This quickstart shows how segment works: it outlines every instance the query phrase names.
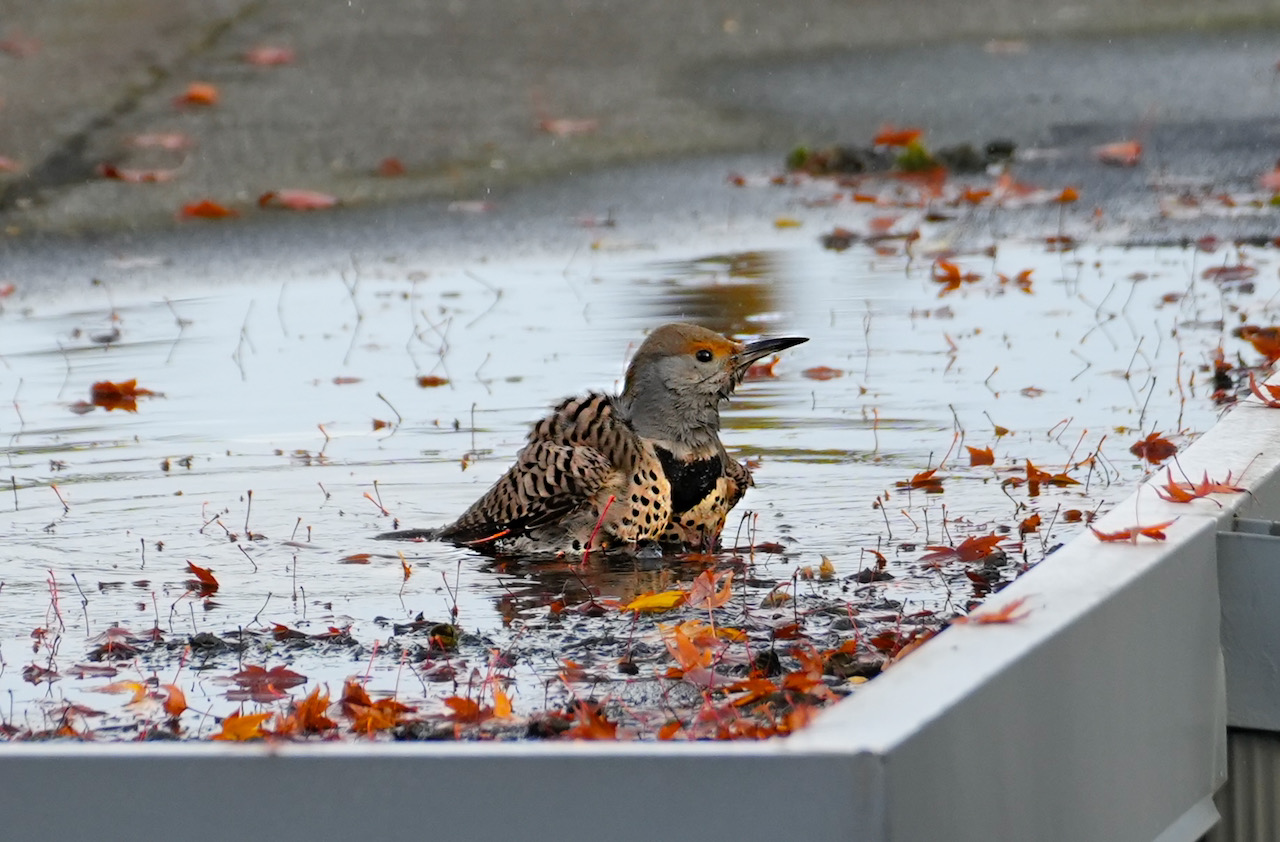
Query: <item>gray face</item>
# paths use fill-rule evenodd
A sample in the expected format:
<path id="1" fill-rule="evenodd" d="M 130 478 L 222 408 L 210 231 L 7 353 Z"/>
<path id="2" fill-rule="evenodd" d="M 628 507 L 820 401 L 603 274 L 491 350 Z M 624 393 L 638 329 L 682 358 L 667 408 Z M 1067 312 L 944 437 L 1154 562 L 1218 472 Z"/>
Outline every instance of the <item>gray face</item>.
<path id="1" fill-rule="evenodd" d="M 703 349 L 694 352 L 662 357 L 655 366 L 662 385 L 668 390 L 687 400 L 702 400 L 713 404 L 731 393 L 739 380 L 732 362 L 726 353 Z"/>

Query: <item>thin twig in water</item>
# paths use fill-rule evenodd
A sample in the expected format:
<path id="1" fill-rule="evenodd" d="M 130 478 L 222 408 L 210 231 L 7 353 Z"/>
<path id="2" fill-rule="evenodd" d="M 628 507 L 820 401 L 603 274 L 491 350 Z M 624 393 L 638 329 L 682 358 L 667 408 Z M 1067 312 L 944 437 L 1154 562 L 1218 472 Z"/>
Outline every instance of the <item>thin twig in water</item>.
<path id="1" fill-rule="evenodd" d="M 258 567 L 253 559 L 250 555 L 245 549 L 242 545 L 237 544 L 237 548 L 241 551 L 250 562 L 253 567 L 254 573 L 258 572 Z"/>
<path id="2" fill-rule="evenodd" d="M 392 431 L 392 435 L 403 422 L 403 418 L 396 408 L 386 399 L 381 392 L 377 392 L 376 397 L 383 401 L 392 411 L 395 415 L 397 420 L 395 427 Z"/>
<path id="3" fill-rule="evenodd" d="M 263 610 L 264 611 L 272 597 L 272 593 L 269 591 L 263 605 L 254 616 L 250 624 L 258 624 L 259 618 Z"/>
<path id="4" fill-rule="evenodd" d="M 494 286 L 487 282 L 471 271 L 466 271 L 465 274 L 473 280 L 482 285 L 494 295 L 493 300 L 487 308 L 474 319 L 465 326 L 468 328 L 474 326 L 477 322 L 487 315 L 495 308 L 502 296 L 502 289 Z"/>

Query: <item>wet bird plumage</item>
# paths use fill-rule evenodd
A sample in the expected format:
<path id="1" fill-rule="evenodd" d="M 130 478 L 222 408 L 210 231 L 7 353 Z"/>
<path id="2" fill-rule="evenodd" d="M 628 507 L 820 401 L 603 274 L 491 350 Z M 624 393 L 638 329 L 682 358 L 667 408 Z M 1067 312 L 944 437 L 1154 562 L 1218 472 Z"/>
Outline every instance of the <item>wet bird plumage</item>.
<path id="1" fill-rule="evenodd" d="M 682 548 L 713 548 L 729 513 L 752 483 L 748 469 L 730 457 L 719 438 L 720 404 L 729 398 L 754 360 L 807 340 L 800 338 L 769 339 L 743 344 L 696 325 L 670 324 L 653 331 L 629 364 L 622 394 L 591 393 L 563 401 L 545 418 L 535 424 L 511 468 L 457 520 L 434 535 L 439 538 L 496 552 L 572 552 L 590 548 L 634 547 L 651 544 Z"/>

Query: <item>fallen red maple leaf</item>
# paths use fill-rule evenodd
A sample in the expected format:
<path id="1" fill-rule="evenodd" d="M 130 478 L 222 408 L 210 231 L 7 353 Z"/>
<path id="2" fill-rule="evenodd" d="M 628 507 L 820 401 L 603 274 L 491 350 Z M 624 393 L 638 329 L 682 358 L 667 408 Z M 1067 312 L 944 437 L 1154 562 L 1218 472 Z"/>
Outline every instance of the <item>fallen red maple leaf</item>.
<path id="1" fill-rule="evenodd" d="M 213 575 L 210 569 L 199 567 L 188 561 L 187 565 L 189 572 L 196 577 L 195 582 L 196 586 L 195 590 L 199 590 L 201 594 L 206 596 L 217 591 L 220 586 L 218 581 Z"/>
<path id="2" fill-rule="evenodd" d="M 221 218 L 238 217 L 240 212 L 208 199 L 205 199 L 186 204 L 182 207 L 180 212 L 181 216 L 189 218 Z"/>
<path id="3" fill-rule="evenodd" d="M 1244 325 L 1234 331 L 1236 335 L 1247 341 L 1260 353 L 1264 355 L 1269 363 L 1274 362 L 1280 358 L 1280 326 L 1259 327 L 1252 325 Z M 1218 363 L 1215 359 L 1215 369 Z M 1229 366 L 1225 367 L 1229 370 Z"/>
<path id="4" fill-rule="evenodd" d="M 93 383 L 90 388 L 91 401 L 94 405 L 102 407 L 109 411 L 119 409 L 130 412 L 137 412 L 137 397 L 154 396 L 158 394 L 148 389 L 138 387 L 136 379 L 131 379 L 126 381 L 115 382 L 109 381 L 101 381 Z"/>
<path id="5" fill-rule="evenodd" d="M 185 694 L 176 684 L 166 684 L 161 687 L 167 690 L 168 694 L 163 705 L 164 709 L 171 717 L 176 718 L 180 716 L 187 708 L 187 704 Z"/>
<path id="6" fill-rule="evenodd" d="M 211 84 L 203 82 L 191 82 L 183 93 L 174 98 L 173 103 L 179 107 L 196 106 L 206 107 L 215 105 L 219 102 L 220 96 L 217 87 Z"/>
<path id="7" fill-rule="evenodd" d="M 134 135 L 128 138 L 126 142 L 129 146 L 137 148 L 151 148 L 178 151 L 192 147 L 195 143 L 189 135 L 179 132 L 146 132 Z"/>
<path id="8" fill-rule="evenodd" d="M 279 689 L 285 689 L 303 684 L 308 680 L 306 676 L 293 671 L 282 665 L 275 666 L 269 670 L 257 665 L 250 665 L 231 676 L 232 681 L 243 688 L 253 688 L 269 686 Z"/>
<path id="9" fill-rule="evenodd" d="M 927 547 L 933 551 L 921 557 L 920 561 L 926 563 L 935 563 L 955 560 L 965 562 L 980 560 L 990 555 L 1001 541 L 1005 540 L 1006 536 L 993 533 L 985 536 L 971 536 L 954 548 L 946 547 Z"/>
<path id="10" fill-rule="evenodd" d="M 1153 464 L 1158 464 L 1174 456 L 1178 451 L 1178 447 L 1164 437 L 1158 432 L 1154 432 L 1131 446 L 1130 450 L 1132 454 Z"/>
<path id="11" fill-rule="evenodd" d="M 296 59 L 296 53 L 292 48 L 273 45 L 258 45 L 246 51 L 243 55 L 243 60 L 249 64 L 259 66 L 275 66 L 292 64 Z"/>
<path id="12" fill-rule="evenodd" d="M 392 157 L 387 157 L 380 161 L 377 168 L 377 175 L 384 177 L 396 177 L 404 175 L 407 171 L 405 166 L 398 158 Z"/>
<path id="13" fill-rule="evenodd" d="M 1124 542 L 1137 543 L 1139 537 L 1145 537 L 1158 541 L 1163 541 L 1167 537 L 1163 530 L 1174 523 L 1174 519 L 1166 522 L 1147 526 L 1137 525 L 1112 532 L 1102 532 L 1091 526 L 1088 527 L 1099 540 L 1106 542 Z"/>
<path id="14" fill-rule="evenodd" d="M 259 207 L 276 207 L 290 210 L 303 211 L 326 209 L 334 207 L 338 204 L 338 199 L 334 196 L 323 192 L 300 189 L 287 188 L 263 193 L 257 200 Z"/>
<path id="15" fill-rule="evenodd" d="M 890 124 L 886 124 L 880 128 L 873 138 L 873 144 L 894 147 L 905 147 L 919 140 L 925 132 L 918 128 L 898 128 Z"/>
<path id="16" fill-rule="evenodd" d="M 943 493 L 942 478 L 935 477 L 937 468 L 918 473 L 906 481 L 895 481 L 895 487 L 915 489 L 922 489 L 929 493 Z"/>
<path id="17" fill-rule="evenodd" d="M 999 609 L 957 617 L 952 620 L 952 624 L 1005 624 L 1017 622 L 1030 614 L 1030 610 L 1020 610 L 1026 601 L 1026 596 L 1013 600 Z"/>
<path id="18" fill-rule="evenodd" d="M 970 457 L 970 466 L 994 465 L 994 456 L 992 448 L 988 447 L 984 448 L 977 448 L 965 445 Z"/>
<path id="19" fill-rule="evenodd" d="M 1249 383 L 1251 392 L 1261 401 L 1267 406 L 1271 408 L 1280 408 L 1280 386 L 1274 386 L 1264 382 L 1260 386 L 1252 372 L 1249 373 Z M 1264 387 L 1270 395 L 1269 397 L 1262 392 Z"/>
<path id="20" fill-rule="evenodd" d="M 583 701 L 577 701 L 574 716 L 577 724 L 563 733 L 563 738 L 572 739 L 616 740 L 618 727 L 615 723 L 609 722 L 604 716 L 598 705 L 591 704 Z"/>
<path id="21" fill-rule="evenodd" d="M 1256 267 L 1240 264 L 1228 265 L 1207 268 L 1202 273 L 1202 278 L 1220 283 L 1228 283 L 1250 279 L 1257 276 L 1258 271 Z"/>
<path id="22" fill-rule="evenodd" d="M 97 168 L 97 172 L 101 177 L 121 181 L 127 183 L 162 183 L 172 180 L 178 173 L 178 169 L 135 169 L 121 168 L 109 163 L 100 163 Z"/>
<path id="23" fill-rule="evenodd" d="M 537 128 L 541 131 L 552 135 L 556 137 L 563 138 L 595 132 L 599 127 L 599 121 L 593 118 L 551 118 L 538 121 Z"/>

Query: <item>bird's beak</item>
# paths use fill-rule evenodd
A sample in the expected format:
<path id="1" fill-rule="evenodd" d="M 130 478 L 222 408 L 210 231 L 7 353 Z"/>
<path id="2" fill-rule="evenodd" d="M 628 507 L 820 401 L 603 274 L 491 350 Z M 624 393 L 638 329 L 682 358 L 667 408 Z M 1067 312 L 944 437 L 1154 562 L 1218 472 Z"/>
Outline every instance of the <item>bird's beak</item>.
<path id="1" fill-rule="evenodd" d="M 734 364 L 736 369 L 743 372 L 754 362 L 766 356 L 808 341 L 808 337 L 783 337 L 766 339 L 746 343 L 740 352 L 734 355 Z"/>

